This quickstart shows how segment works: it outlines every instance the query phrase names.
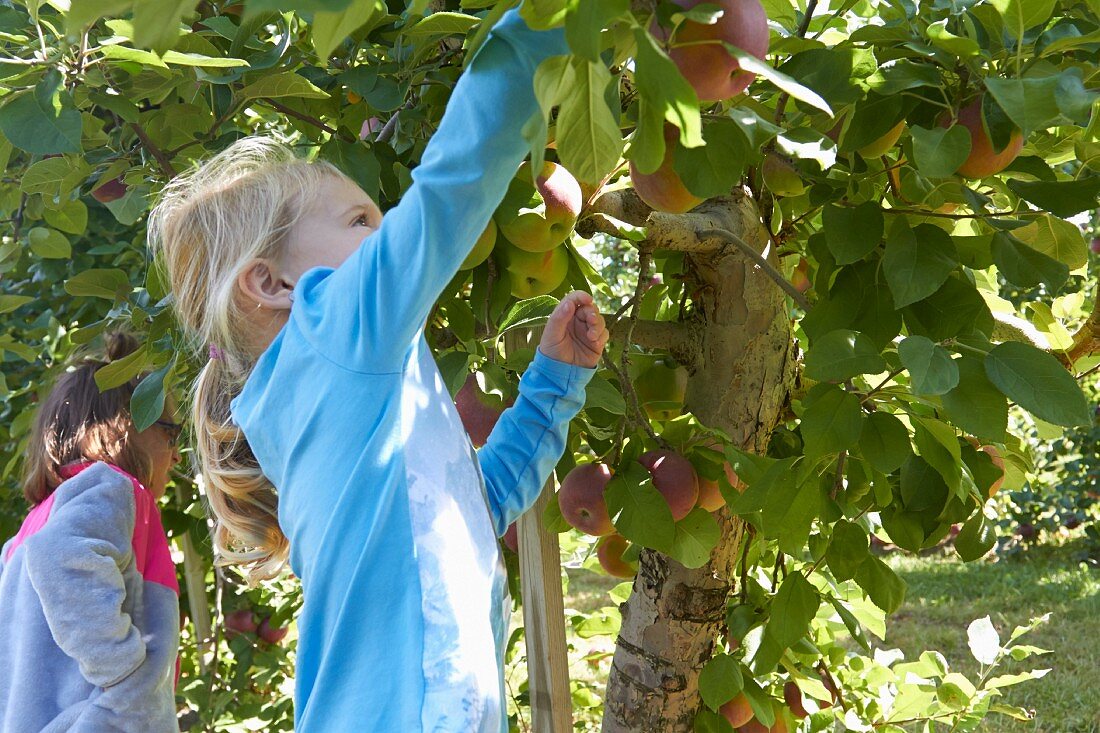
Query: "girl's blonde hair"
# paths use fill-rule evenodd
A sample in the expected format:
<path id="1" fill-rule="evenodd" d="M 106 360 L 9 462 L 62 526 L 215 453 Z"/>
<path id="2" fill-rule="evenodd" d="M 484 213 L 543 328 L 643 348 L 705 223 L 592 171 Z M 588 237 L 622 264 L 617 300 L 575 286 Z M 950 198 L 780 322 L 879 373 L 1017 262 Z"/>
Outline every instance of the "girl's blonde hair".
<path id="1" fill-rule="evenodd" d="M 198 376 L 193 393 L 193 418 L 201 473 L 210 505 L 216 518 L 214 544 L 221 563 L 244 565 L 252 581 L 275 576 L 287 561 L 288 541 L 278 523 L 276 490 L 263 473 L 241 429 L 232 422 L 229 401 L 239 393 L 255 364 L 256 355 L 251 352 L 247 312 L 251 305 L 240 300 L 237 277 L 252 259 L 276 256 L 294 224 L 315 204 L 319 184 L 327 178 L 345 176 L 329 163 L 301 160 L 286 146 L 269 138 L 241 138 L 223 151 L 168 183 L 148 219 L 148 245 L 166 273 L 175 299 L 175 310 L 183 327 L 202 355 L 209 348 L 210 357 Z"/>

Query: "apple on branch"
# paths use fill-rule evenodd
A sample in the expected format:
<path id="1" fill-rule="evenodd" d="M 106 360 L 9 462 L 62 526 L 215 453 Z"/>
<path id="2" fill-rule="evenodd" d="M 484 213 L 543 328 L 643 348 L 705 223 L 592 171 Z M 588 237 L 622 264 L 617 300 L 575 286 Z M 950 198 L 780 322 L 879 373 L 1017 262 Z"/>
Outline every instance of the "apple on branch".
<path id="1" fill-rule="evenodd" d="M 501 234 L 519 249 L 533 253 L 546 252 L 558 246 L 569 237 L 580 214 L 584 199 L 580 184 L 562 165 L 546 160 L 539 174 L 532 179 L 530 162 L 524 162 L 510 184 L 509 189 L 495 215 Z"/>

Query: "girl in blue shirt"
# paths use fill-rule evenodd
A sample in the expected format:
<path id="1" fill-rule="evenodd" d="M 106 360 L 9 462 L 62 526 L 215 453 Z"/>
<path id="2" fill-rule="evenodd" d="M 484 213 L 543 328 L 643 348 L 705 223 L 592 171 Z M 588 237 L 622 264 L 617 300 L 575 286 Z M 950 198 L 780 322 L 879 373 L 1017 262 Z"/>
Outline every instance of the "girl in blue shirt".
<path id="1" fill-rule="evenodd" d="M 224 560 L 247 565 L 253 578 L 272 576 L 288 560 L 303 589 L 296 676 L 296 730 L 300 733 L 357 731 L 498 733 L 507 729 L 501 670 L 508 608 L 497 536 L 533 502 L 563 450 L 569 421 L 583 405 L 584 389 L 606 344 L 607 330 L 588 293 L 571 293 L 553 312 L 514 406 L 504 413 L 484 448 L 474 453 L 422 333 L 431 308 L 484 229 L 525 152 L 521 128 L 539 109 L 532 90 L 533 73 L 543 58 L 567 52 L 561 32 L 533 32 L 513 10 L 497 25 L 462 77 L 402 201 L 384 216 L 369 196 L 329 164 L 300 161 L 274 142 L 247 138 L 168 185 L 150 220 L 150 240 L 167 268 L 180 320 L 197 341 L 216 345 L 196 385 L 194 415 L 206 492 L 217 519 L 217 548 Z"/>

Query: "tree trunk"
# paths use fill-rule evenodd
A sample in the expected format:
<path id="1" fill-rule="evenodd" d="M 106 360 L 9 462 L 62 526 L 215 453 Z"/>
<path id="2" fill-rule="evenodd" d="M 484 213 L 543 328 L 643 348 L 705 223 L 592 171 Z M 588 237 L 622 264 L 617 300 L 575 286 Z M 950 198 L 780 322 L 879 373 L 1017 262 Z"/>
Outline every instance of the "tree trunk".
<path id="1" fill-rule="evenodd" d="M 698 319 L 691 327 L 697 339 L 687 393 L 687 406 L 702 423 L 728 432 L 735 444 L 750 452 L 762 452 L 786 405 L 794 371 L 794 342 L 784 294 L 758 266 L 733 247 L 702 246 L 696 233 L 720 227 L 740 237 L 761 253 L 770 243 L 753 201 L 745 195 L 709 201 L 691 214 L 676 217 L 655 213 L 648 217 L 649 246 L 687 251 L 692 267 L 689 276 Z M 727 599 L 732 590 L 746 525 L 723 509 L 717 515 L 723 535 L 707 566 L 691 570 L 659 552 L 643 551 L 632 595 L 622 607 L 623 619 L 606 694 L 603 727 L 605 733 L 691 731 L 699 704 L 698 679 L 700 669 L 711 655 L 724 618 Z"/>

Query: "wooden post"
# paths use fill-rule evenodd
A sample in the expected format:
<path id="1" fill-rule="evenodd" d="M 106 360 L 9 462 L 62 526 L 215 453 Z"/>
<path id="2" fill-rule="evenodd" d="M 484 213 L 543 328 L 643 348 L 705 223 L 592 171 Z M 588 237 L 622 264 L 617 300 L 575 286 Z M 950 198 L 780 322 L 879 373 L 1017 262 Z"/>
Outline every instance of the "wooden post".
<path id="1" fill-rule="evenodd" d="M 533 507 L 519 518 L 517 526 L 523 611 L 528 665 L 529 693 L 532 712 L 532 733 L 569 733 L 573 728 L 561 576 L 561 566 L 558 537 L 544 528 L 542 521 L 543 512 L 554 490 L 554 483 L 552 478 L 546 485 Z M 526 334 L 511 332 L 505 335 L 506 350 L 510 353 L 529 344 L 536 344 L 542 329 L 534 329 Z"/>

